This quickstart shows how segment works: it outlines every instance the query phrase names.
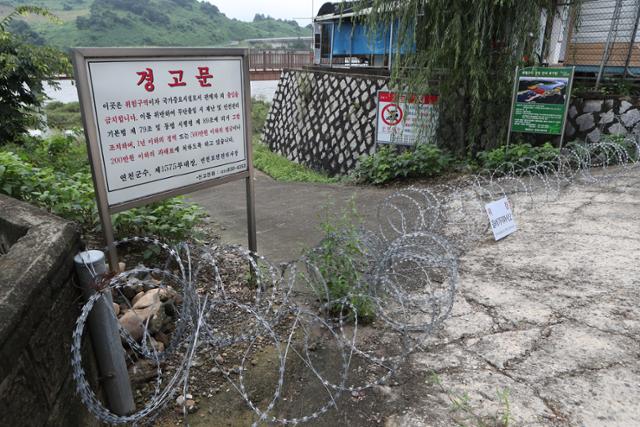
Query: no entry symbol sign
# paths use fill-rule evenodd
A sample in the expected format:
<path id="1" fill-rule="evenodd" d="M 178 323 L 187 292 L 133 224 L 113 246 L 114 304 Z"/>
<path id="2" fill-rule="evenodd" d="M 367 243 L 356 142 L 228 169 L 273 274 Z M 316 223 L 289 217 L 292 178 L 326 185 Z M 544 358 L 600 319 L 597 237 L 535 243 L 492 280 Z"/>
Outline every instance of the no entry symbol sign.
<path id="1" fill-rule="evenodd" d="M 388 126 L 396 126 L 402 121 L 404 114 L 402 109 L 399 105 L 395 104 L 387 104 L 383 109 L 381 115 L 382 121 Z"/>

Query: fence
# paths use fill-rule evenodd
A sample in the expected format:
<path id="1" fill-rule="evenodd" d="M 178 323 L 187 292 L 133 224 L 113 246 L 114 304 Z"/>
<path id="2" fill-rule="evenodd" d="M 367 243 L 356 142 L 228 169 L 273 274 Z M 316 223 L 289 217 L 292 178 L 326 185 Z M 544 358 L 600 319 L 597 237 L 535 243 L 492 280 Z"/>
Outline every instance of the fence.
<path id="1" fill-rule="evenodd" d="M 553 13 L 543 12 L 542 17 L 541 46 L 540 53 L 546 63 L 553 64 L 562 64 L 566 66 L 575 66 L 579 76 L 591 79 L 597 89 L 605 79 L 610 77 L 623 78 L 635 78 L 640 76 L 640 49 L 638 33 L 638 25 L 640 21 L 640 0 L 583 0 L 579 2 L 571 1 L 560 4 Z"/>
<path id="2" fill-rule="evenodd" d="M 297 68 L 313 64 L 312 63 L 313 58 L 311 52 L 274 51 L 250 51 L 250 69 L 254 71 L 269 70 L 281 70 L 287 68 Z"/>

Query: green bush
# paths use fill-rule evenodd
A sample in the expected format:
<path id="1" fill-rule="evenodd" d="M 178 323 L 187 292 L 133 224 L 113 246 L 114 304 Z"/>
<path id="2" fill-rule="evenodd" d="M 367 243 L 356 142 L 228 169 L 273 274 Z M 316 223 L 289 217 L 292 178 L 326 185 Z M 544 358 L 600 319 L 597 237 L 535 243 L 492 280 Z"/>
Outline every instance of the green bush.
<path id="1" fill-rule="evenodd" d="M 492 150 L 478 153 L 477 158 L 480 168 L 485 170 L 494 171 L 499 171 L 503 168 L 509 168 L 514 167 L 517 169 L 524 169 L 529 167 L 536 163 L 556 160 L 561 152 L 550 143 L 545 143 L 543 146 L 535 147 L 529 144 L 514 144 L 509 146 L 505 146 Z"/>
<path id="2" fill-rule="evenodd" d="M 98 232 L 99 223 L 96 202 L 92 179 L 83 145 L 70 138 L 57 136 L 45 141 L 31 139 L 28 146 L 20 148 L 17 153 L 5 150 L 0 152 L 0 192 L 39 206 L 59 216 L 80 223 L 84 234 L 92 234 Z M 113 216 L 116 237 L 120 238 L 134 235 L 155 236 L 166 241 L 177 242 L 196 237 L 194 229 L 201 221 L 205 215 L 202 209 L 196 205 L 186 202 L 179 198 L 175 198 L 139 208 L 130 210 Z"/>
<path id="3" fill-rule="evenodd" d="M 356 180 L 363 183 L 369 183 L 379 185 L 401 178 L 420 178 L 437 176 L 449 169 L 453 164 L 453 157 L 436 146 L 431 144 L 419 144 L 414 148 L 399 152 L 396 147 L 385 146 L 379 149 L 375 154 L 361 159 L 353 174 Z"/>
<path id="4" fill-rule="evenodd" d="M 205 216 L 203 210 L 195 204 L 187 203 L 182 198 L 175 198 L 143 207 L 126 211 L 113 216 L 113 223 L 118 235 L 122 237 L 129 236 L 157 236 L 166 241 L 178 242 L 198 237 L 194 229 L 202 220 Z"/>
<path id="5" fill-rule="evenodd" d="M 0 124 L 0 145 L 18 141 L 21 135 L 25 133 L 28 127 L 34 127 L 34 120 L 45 96 L 43 82 L 50 81 L 54 76 L 64 74 L 71 74 L 71 65 L 64 53 L 49 47 L 31 45 L 22 38 L 8 31 L 9 26 L 18 16 L 28 14 L 35 14 L 55 19 L 46 9 L 30 6 L 19 6 L 8 15 L 0 19 Z"/>
<path id="6" fill-rule="evenodd" d="M 254 98 L 252 98 L 251 109 L 251 113 L 253 133 L 258 134 L 262 133 L 269 111 L 271 104 L 265 100 Z"/>
<path id="7" fill-rule="evenodd" d="M 97 210 L 94 197 L 92 179 L 90 174 L 86 172 L 79 172 L 69 175 L 56 171 L 52 168 L 38 168 L 20 158 L 17 154 L 10 152 L 0 152 L 0 192 L 19 199 L 38 205 L 59 216 L 79 223 L 86 230 L 93 230 L 97 222 Z"/>
<path id="8" fill-rule="evenodd" d="M 344 211 L 339 215 L 330 214 L 329 208 L 321 224 L 324 237 L 319 247 L 312 251 L 308 255 L 309 260 L 316 266 L 326 285 L 315 290 L 319 298 L 325 302 L 331 304 L 330 309 L 335 314 L 350 314 L 351 306 L 356 310 L 358 322 L 363 323 L 371 322 L 375 317 L 375 307 L 373 301 L 358 287 L 362 282 L 362 271 L 365 267 L 365 254 L 360 243 L 359 222 L 358 215 L 353 204 L 350 211 Z M 346 300 L 347 304 L 341 302 Z"/>
<path id="9" fill-rule="evenodd" d="M 21 139 L 20 143 L 7 145 L 4 150 L 16 153 L 20 158 L 36 167 L 43 168 L 50 167 L 57 171 L 63 171 L 67 174 L 73 174 L 79 172 L 90 172 L 85 142 L 73 136 L 67 136 L 60 134 L 56 134 L 47 139 L 34 138 L 26 136 Z"/>
<path id="10" fill-rule="evenodd" d="M 65 104 L 57 101 L 48 104 L 43 108 L 46 115 L 48 126 L 53 129 L 62 130 L 81 129 L 83 125 L 80 111 L 80 107 L 78 102 L 69 103 Z"/>

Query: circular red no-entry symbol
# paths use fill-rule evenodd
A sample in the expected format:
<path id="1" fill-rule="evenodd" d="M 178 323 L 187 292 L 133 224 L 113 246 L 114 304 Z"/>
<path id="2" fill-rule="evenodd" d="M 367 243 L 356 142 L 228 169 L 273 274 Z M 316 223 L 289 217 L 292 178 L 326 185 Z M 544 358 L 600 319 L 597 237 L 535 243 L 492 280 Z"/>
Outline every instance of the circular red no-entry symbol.
<path id="1" fill-rule="evenodd" d="M 389 104 L 384 107 L 382 111 L 382 119 L 385 124 L 389 126 L 394 126 L 398 124 L 402 121 L 403 117 L 403 112 L 399 105 L 395 104 Z"/>

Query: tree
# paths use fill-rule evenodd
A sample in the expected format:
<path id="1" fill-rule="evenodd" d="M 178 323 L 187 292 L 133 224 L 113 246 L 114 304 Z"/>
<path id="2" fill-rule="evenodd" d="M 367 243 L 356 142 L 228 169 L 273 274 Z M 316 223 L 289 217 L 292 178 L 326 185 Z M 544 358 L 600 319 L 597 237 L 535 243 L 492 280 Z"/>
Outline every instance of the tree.
<path id="1" fill-rule="evenodd" d="M 4 144 L 17 141 L 26 130 L 45 98 L 44 89 L 44 82 L 50 82 L 58 75 L 71 74 L 71 67 L 68 58 L 61 52 L 50 47 L 33 45 L 8 30 L 9 25 L 18 15 L 33 14 L 57 19 L 46 10 L 41 8 L 29 6 L 20 6 L 0 21 L 0 124 L 0 144 Z"/>
<path id="2" fill-rule="evenodd" d="M 479 151 L 497 146 L 506 140 L 514 70 L 517 65 L 527 65 L 524 58 L 533 58 L 540 26 L 541 9 L 556 12 L 557 0 L 359 0 L 357 6 L 360 11 L 370 7 L 372 12 L 364 18 L 371 32 L 394 25 L 398 30 L 394 40 L 396 48 L 410 49 L 415 44 L 416 54 L 394 55 L 393 61 L 392 84 L 401 90 L 417 93 L 437 92 L 440 96 L 440 123 L 438 135 L 441 144 L 459 154 L 474 154 Z"/>

